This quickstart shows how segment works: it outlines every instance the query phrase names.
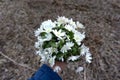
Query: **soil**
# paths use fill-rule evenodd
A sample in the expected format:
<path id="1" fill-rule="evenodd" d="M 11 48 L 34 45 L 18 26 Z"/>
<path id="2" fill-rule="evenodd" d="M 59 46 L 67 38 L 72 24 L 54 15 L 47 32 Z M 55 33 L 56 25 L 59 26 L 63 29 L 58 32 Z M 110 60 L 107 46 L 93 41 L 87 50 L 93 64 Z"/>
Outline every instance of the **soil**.
<path id="1" fill-rule="evenodd" d="M 26 79 L 32 76 L 32 74 L 36 71 L 32 70 L 32 69 L 37 70 L 40 66 L 39 57 L 35 55 L 35 50 L 34 43 L 36 39 L 34 35 L 34 30 L 38 28 L 39 24 L 43 21 L 49 19 L 55 20 L 58 16 L 65 16 L 69 18 L 73 18 L 75 21 L 79 21 L 85 25 L 86 29 L 86 34 L 87 36 L 85 40 L 86 45 L 89 47 L 93 57 L 93 60 L 91 64 L 86 64 L 81 62 L 81 61 L 68 64 L 68 68 L 65 69 L 61 75 L 61 77 L 65 80 L 120 80 L 120 0 L 0 0 L 0 52 L 12 59 L 14 60 L 13 62 L 8 59 L 4 56 L 0 54 L 0 80 L 28 80 Z M 84 72 L 83 70 L 80 74 L 74 73 L 74 69 L 79 66 L 84 66 Z M 16 63 L 24 64 L 30 67 L 31 69 L 30 68 L 21 66 Z"/>

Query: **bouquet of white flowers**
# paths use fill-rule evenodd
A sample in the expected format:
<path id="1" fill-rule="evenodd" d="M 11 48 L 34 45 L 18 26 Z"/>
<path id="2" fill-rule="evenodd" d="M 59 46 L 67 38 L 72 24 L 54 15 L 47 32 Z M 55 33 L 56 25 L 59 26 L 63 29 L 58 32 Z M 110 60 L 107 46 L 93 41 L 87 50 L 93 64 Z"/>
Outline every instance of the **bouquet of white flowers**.
<path id="1" fill-rule="evenodd" d="M 69 19 L 65 17 L 58 17 L 56 21 L 52 22 L 54 21 L 49 20 L 42 22 L 42 23 L 38 29 L 36 30 L 35 31 L 35 36 L 36 36 L 38 41 L 36 43 L 35 41 L 35 46 L 37 49 L 36 54 L 38 54 L 41 58 L 41 62 L 45 62 L 50 64 L 52 68 L 55 63 L 55 60 L 62 61 L 67 61 L 65 62 L 71 61 L 75 61 L 80 59 L 80 57 L 85 57 L 86 62 L 91 63 L 91 58 L 92 60 L 91 54 L 89 50 L 89 48 L 84 45 L 83 41 L 85 37 L 85 32 L 83 31 L 78 31 L 79 29 L 83 29 L 85 28 L 82 24 L 77 21 L 78 22 L 74 22 L 73 19 Z"/>

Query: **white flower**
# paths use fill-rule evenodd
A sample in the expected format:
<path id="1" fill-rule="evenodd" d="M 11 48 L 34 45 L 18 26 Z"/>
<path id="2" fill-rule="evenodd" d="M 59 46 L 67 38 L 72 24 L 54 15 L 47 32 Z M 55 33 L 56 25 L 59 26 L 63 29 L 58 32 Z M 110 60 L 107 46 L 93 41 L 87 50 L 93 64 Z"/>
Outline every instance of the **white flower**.
<path id="1" fill-rule="evenodd" d="M 35 42 L 35 48 L 39 48 L 40 46 L 40 42 Z"/>
<path id="2" fill-rule="evenodd" d="M 47 33 L 43 39 L 41 36 L 38 36 L 37 38 L 40 43 L 43 43 L 45 41 L 50 41 L 52 38 L 52 34 L 51 33 Z"/>
<path id="3" fill-rule="evenodd" d="M 35 32 L 34 32 L 36 37 L 38 37 L 43 30 L 41 28 L 37 28 L 39 29 L 35 30 Z"/>
<path id="4" fill-rule="evenodd" d="M 75 22 L 74 23 L 73 19 L 71 19 L 67 22 L 75 29 L 77 28 Z"/>
<path id="5" fill-rule="evenodd" d="M 66 50 L 70 50 L 72 46 L 73 48 L 74 44 L 75 43 L 69 42 L 67 42 L 61 49 L 60 51 L 63 53 L 68 51 Z"/>
<path id="6" fill-rule="evenodd" d="M 54 56 L 50 58 L 49 61 L 50 66 L 53 67 L 55 63 L 55 60 L 56 56 Z"/>
<path id="7" fill-rule="evenodd" d="M 53 52 L 57 53 L 58 53 L 58 52 L 57 48 L 49 47 L 50 48 L 45 48 L 44 51 L 45 51 L 52 55 L 52 53 L 55 53 Z"/>
<path id="8" fill-rule="evenodd" d="M 52 48 L 53 52 L 58 53 L 58 52 L 57 48 Z"/>
<path id="9" fill-rule="evenodd" d="M 55 23 L 50 20 L 46 20 L 48 21 L 44 21 L 41 25 L 41 29 L 42 29 L 46 32 L 48 33 L 52 31 L 52 27 L 53 29 L 55 27 Z"/>
<path id="10" fill-rule="evenodd" d="M 81 33 L 77 31 L 74 33 L 74 40 L 78 43 L 76 44 L 80 45 L 82 40 L 85 38 L 85 34 L 83 33 Z"/>
<path id="11" fill-rule="evenodd" d="M 48 41 L 52 39 L 52 35 L 53 34 L 49 33 L 45 35 L 46 39 L 45 37 L 44 41 Z"/>
<path id="12" fill-rule="evenodd" d="M 91 53 L 86 53 L 85 57 L 86 61 L 86 62 L 91 63 L 92 57 L 91 58 Z"/>
<path id="13" fill-rule="evenodd" d="M 63 53 L 67 52 L 68 49 L 65 44 L 61 49 L 60 51 Z"/>
<path id="14" fill-rule="evenodd" d="M 82 70 L 83 72 L 83 67 L 78 67 L 76 71 L 76 73 L 79 73 L 79 75 Z"/>
<path id="15" fill-rule="evenodd" d="M 39 61 L 44 62 L 46 61 L 46 59 L 45 55 L 42 50 L 38 50 L 37 52 L 36 50 L 36 54 L 38 54 L 41 58 L 41 60 Z"/>
<path id="16" fill-rule="evenodd" d="M 84 44 L 81 46 L 81 50 L 80 55 L 83 55 L 81 56 L 85 55 L 86 62 L 91 63 L 92 58 L 91 55 L 91 54 L 88 47 L 87 48 Z"/>
<path id="17" fill-rule="evenodd" d="M 57 74 L 60 70 L 61 72 L 61 70 L 60 66 L 55 66 L 54 71 L 55 72 L 57 72 Z"/>
<path id="18" fill-rule="evenodd" d="M 41 58 L 41 62 L 46 62 L 51 58 L 52 54 L 53 50 L 52 52 L 52 47 L 50 47 L 48 48 L 42 49 L 36 52 Z"/>
<path id="19" fill-rule="evenodd" d="M 58 30 L 52 30 L 53 32 L 58 38 L 63 39 L 62 37 L 64 37 L 66 35 L 65 32 L 60 31 L 62 30 L 56 31 Z"/>
<path id="20" fill-rule="evenodd" d="M 51 55 L 53 52 L 53 48 L 51 47 L 47 48 L 45 48 L 44 51 L 47 52 L 49 52 L 47 53 Z"/>
<path id="21" fill-rule="evenodd" d="M 35 43 L 35 45 L 36 49 L 39 44 L 39 47 L 37 48 L 42 48 L 42 47 L 44 40 L 39 36 L 36 38 L 38 39 L 38 43 Z"/>
<path id="22" fill-rule="evenodd" d="M 66 26 L 65 24 L 65 29 L 67 29 L 69 31 L 73 31 L 74 33 L 75 30 L 72 26 L 67 24 Z"/>
<path id="23" fill-rule="evenodd" d="M 70 56 L 68 59 L 69 62 L 70 60 L 73 61 L 77 60 L 80 56 Z"/>
<path id="24" fill-rule="evenodd" d="M 46 56 L 43 54 L 39 54 L 41 58 L 40 62 L 41 61 L 42 62 L 46 62 L 47 60 L 46 61 Z"/>
<path id="25" fill-rule="evenodd" d="M 41 54 L 41 52 L 39 49 L 37 52 L 36 50 L 36 54 L 39 54 L 37 55 Z"/>
<path id="26" fill-rule="evenodd" d="M 89 52 L 89 48 L 87 47 L 83 44 L 81 47 L 81 50 L 80 55 L 82 55 L 82 56 Z"/>
<path id="27" fill-rule="evenodd" d="M 63 56 L 59 57 L 59 60 L 63 62 L 64 60 Z"/>
<path id="28" fill-rule="evenodd" d="M 57 21 L 48 20 L 43 22 L 42 23 L 38 29 L 34 32 L 36 37 L 37 37 L 38 42 L 37 40 L 37 42 L 35 42 L 35 48 L 37 48 L 36 54 L 40 56 L 41 58 L 41 62 L 48 63 L 49 63 L 52 68 L 55 64 L 56 57 L 59 61 L 65 61 L 65 53 L 68 53 L 73 48 L 76 43 L 81 47 L 76 47 L 80 50 L 79 51 L 77 55 L 74 55 L 71 51 L 70 55 L 66 55 L 67 57 L 67 61 L 74 61 L 80 59 L 81 55 L 82 57 L 84 56 L 87 63 L 91 63 L 92 59 L 92 56 L 90 52 L 88 47 L 86 47 L 83 43 L 82 47 L 81 44 L 82 42 L 85 37 L 85 33 L 84 32 L 82 33 L 77 30 L 78 28 L 82 29 L 80 28 L 85 28 L 81 23 L 77 21 L 78 22 L 74 22 L 73 19 L 69 19 L 63 16 L 62 17 L 58 17 L 57 20 Z M 83 69 L 83 67 L 79 67 L 76 71 L 76 73 L 78 73 L 82 71 Z M 58 66 L 56 66 L 54 70 L 57 72 L 62 69 Z M 71 40 L 72 35 L 64 31 L 64 29 L 73 34 L 73 39 Z M 46 46 L 46 42 L 49 42 L 49 40 L 51 44 L 49 44 L 47 45 L 51 47 L 48 47 Z M 61 45 L 59 45 L 61 43 L 62 40 L 64 43 L 64 45 L 63 43 L 61 48 Z M 61 56 L 57 55 L 60 53 L 64 53 L 60 55 Z M 56 40 L 54 40 L 54 37 L 58 39 Z M 74 42 L 72 42 L 73 40 L 74 38 Z M 52 41 L 54 42 L 51 43 L 51 41 Z M 56 45 L 53 45 L 54 44 Z"/>
<path id="29" fill-rule="evenodd" d="M 47 63 L 48 61 L 52 56 L 52 47 L 49 48 L 45 48 L 44 50 L 40 50 L 36 52 L 41 58 L 41 60 L 39 61 Z"/>
<path id="30" fill-rule="evenodd" d="M 83 24 L 82 24 L 77 21 L 76 24 L 77 28 L 83 28 L 84 29 L 85 28 Z"/>
<path id="31" fill-rule="evenodd" d="M 70 41 L 70 36 L 66 35 L 66 39 L 67 37 L 66 41 Z"/>
<path id="32" fill-rule="evenodd" d="M 59 17 L 57 18 L 58 24 L 64 24 L 68 23 L 69 20 L 67 20 L 69 19 L 63 16 L 61 17 Z"/>
<path id="33" fill-rule="evenodd" d="M 74 46 L 74 43 L 72 42 L 67 42 L 66 45 L 67 48 L 70 49 L 72 49 L 70 48 Z"/>

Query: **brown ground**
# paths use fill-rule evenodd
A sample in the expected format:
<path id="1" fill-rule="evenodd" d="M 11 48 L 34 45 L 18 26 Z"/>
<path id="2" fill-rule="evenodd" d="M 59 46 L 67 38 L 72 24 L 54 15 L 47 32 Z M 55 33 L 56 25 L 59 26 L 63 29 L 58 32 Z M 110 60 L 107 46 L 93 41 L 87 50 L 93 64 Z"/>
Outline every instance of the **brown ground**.
<path id="1" fill-rule="evenodd" d="M 83 80 L 83 76 L 85 80 L 120 80 L 120 0 L 0 0 L 0 51 L 4 54 L 15 60 L 18 63 L 26 64 L 32 68 L 37 70 L 40 64 L 39 62 L 39 58 L 33 53 L 35 53 L 34 42 L 35 42 L 34 31 L 37 27 L 36 27 L 41 21 L 45 20 L 50 19 L 54 20 L 57 16 L 62 16 L 62 15 L 79 21 L 85 25 L 86 27 L 86 31 L 87 37 L 85 41 L 87 46 L 89 46 L 92 54 L 93 56 L 93 60 L 92 64 L 86 64 L 86 68 L 84 72 L 81 72 L 81 74 L 77 74 L 71 69 L 83 64 L 80 62 L 68 64 L 72 66 L 71 68 L 65 70 L 62 75 L 63 80 Z M 29 77 L 35 72 L 29 69 L 15 64 L 1 55 L 0 56 L 0 80 L 25 80 Z"/>

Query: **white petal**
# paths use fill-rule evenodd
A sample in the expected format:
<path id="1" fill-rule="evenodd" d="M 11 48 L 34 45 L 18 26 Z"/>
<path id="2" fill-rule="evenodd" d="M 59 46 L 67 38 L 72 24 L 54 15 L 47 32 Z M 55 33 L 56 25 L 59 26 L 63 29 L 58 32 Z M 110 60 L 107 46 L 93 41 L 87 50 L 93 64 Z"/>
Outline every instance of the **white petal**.
<path id="1" fill-rule="evenodd" d="M 84 29 L 85 28 L 83 24 L 82 24 L 77 21 L 76 24 L 77 28 L 83 28 Z"/>
<path id="2" fill-rule="evenodd" d="M 43 30 L 39 28 L 36 30 L 35 29 L 35 33 L 34 31 L 36 37 L 40 35 L 40 34 Z"/>
<path id="3" fill-rule="evenodd" d="M 55 60 L 56 56 L 54 56 L 50 58 L 49 61 L 51 67 L 53 67 L 55 63 Z"/>
<path id="4" fill-rule="evenodd" d="M 86 62 L 91 63 L 92 58 L 90 53 L 86 53 L 85 59 L 86 57 Z"/>
<path id="5" fill-rule="evenodd" d="M 89 48 L 87 47 L 83 44 L 81 47 L 81 50 L 80 55 L 82 55 L 82 56 L 89 52 Z"/>
<path id="6" fill-rule="evenodd" d="M 81 42 L 85 37 L 85 34 L 83 33 L 79 33 L 81 32 L 76 31 L 74 35 L 74 39 L 78 44 L 79 46 Z"/>
<path id="7" fill-rule="evenodd" d="M 62 39 L 64 38 L 61 38 L 65 36 L 65 32 L 60 31 L 62 30 L 56 31 L 58 30 L 52 30 L 52 31 L 58 38 Z"/>
<path id="8" fill-rule="evenodd" d="M 76 71 L 76 73 L 77 73 L 81 74 L 79 73 L 84 70 L 83 67 L 78 67 Z"/>
<path id="9" fill-rule="evenodd" d="M 68 61 L 71 61 L 69 60 L 73 61 L 77 60 L 80 56 L 72 56 L 68 58 Z"/>
<path id="10" fill-rule="evenodd" d="M 45 32 L 49 33 L 50 32 L 53 30 L 51 29 L 55 27 L 55 23 L 50 20 L 46 20 L 48 21 L 44 21 L 41 25 L 41 28 L 45 30 Z"/>
<path id="11" fill-rule="evenodd" d="M 72 26 L 67 24 L 66 26 L 65 24 L 65 29 L 67 29 L 69 31 L 74 31 L 75 30 Z"/>
<path id="12" fill-rule="evenodd" d="M 60 66 L 55 66 L 54 71 L 55 72 L 57 72 L 57 74 L 60 70 L 61 72 L 61 70 Z"/>
<path id="13" fill-rule="evenodd" d="M 69 19 L 63 16 L 61 17 L 59 17 L 57 18 L 58 24 L 64 24 L 68 23 L 69 20 L 67 20 Z"/>
<path id="14" fill-rule="evenodd" d="M 63 53 L 67 52 L 67 50 L 70 50 L 72 46 L 73 48 L 74 44 L 75 43 L 69 42 L 67 42 L 61 49 L 60 51 Z"/>

